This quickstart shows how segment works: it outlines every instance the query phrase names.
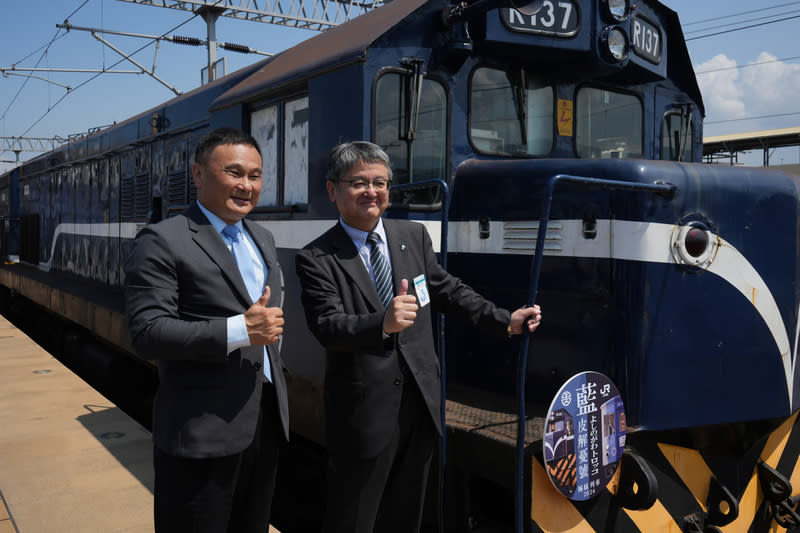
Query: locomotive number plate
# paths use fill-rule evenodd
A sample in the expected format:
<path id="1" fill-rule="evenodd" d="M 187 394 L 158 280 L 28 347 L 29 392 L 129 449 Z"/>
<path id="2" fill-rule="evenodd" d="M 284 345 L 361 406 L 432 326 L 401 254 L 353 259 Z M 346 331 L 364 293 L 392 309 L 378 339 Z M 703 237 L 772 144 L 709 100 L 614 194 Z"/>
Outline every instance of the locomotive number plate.
<path id="1" fill-rule="evenodd" d="M 578 31 L 580 16 L 579 5 L 573 0 L 545 0 L 540 11 L 534 15 L 524 15 L 515 9 L 511 8 L 500 8 L 499 13 L 504 24 L 510 31 L 533 33 L 566 37 L 575 35 Z"/>
<path id="2" fill-rule="evenodd" d="M 641 57 L 655 64 L 660 63 L 663 47 L 661 33 L 657 27 L 638 16 L 633 18 L 631 29 L 632 33 L 631 41 L 634 52 Z"/>

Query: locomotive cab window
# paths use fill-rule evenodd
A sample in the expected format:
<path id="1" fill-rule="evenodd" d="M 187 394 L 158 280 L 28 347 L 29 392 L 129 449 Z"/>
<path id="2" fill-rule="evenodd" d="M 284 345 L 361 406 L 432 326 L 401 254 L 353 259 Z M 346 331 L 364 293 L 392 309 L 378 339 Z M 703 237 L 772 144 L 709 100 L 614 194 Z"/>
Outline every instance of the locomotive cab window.
<path id="1" fill-rule="evenodd" d="M 471 142 L 477 150 L 484 153 L 504 155 L 542 156 L 551 152 L 554 140 L 554 103 L 553 88 L 540 82 L 523 69 L 507 71 L 483 67 L 475 70 L 472 75 L 469 113 Z"/>
<path id="2" fill-rule="evenodd" d="M 692 149 L 694 142 L 694 123 L 684 114 L 673 112 L 666 114 L 662 122 L 661 133 L 661 152 L 660 159 L 664 160 L 681 161 L 692 161 Z"/>
<path id="3" fill-rule="evenodd" d="M 595 88 L 582 88 L 577 92 L 575 118 L 576 127 L 575 140 L 578 157 L 584 158 L 599 159 L 622 158 L 643 158 L 643 107 L 639 98 L 633 95 Z"/>
<path id="4" fill-rule="evenodd" d="M 416 182 L 447 179 L 447 103 L 445 87 L 437 81 L 422 77 L 420 85 L 414 85 L 414 76 L 408 73 L 391 71 L 378 78 L 375 88 L 375 143 L 382 147 L 391 159 L 393 174 L 393 189 L 391 195 L 392 206 L 406 206 L 439 204 L 440 198 L 439 186 L 416 188 L 409 186 Z"/>

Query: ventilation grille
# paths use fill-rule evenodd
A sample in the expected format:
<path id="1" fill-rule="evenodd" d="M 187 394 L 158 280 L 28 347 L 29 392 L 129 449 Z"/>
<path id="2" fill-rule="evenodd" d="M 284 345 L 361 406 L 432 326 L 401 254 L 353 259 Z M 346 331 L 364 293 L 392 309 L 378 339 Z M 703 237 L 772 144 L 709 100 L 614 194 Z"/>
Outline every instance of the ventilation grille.
<path id="1" fill-rule="evenodd" d="M 503 249 L 510 252 L 514 251 L 535 252 L 539 227 L 539 221 L 513 221 L 503 223 Z M 550 251 L 563 251 L 562 239 L 563 227 L 563 223 L 559 222 L 549 222 L 547 228 L 544 249 Z"/>

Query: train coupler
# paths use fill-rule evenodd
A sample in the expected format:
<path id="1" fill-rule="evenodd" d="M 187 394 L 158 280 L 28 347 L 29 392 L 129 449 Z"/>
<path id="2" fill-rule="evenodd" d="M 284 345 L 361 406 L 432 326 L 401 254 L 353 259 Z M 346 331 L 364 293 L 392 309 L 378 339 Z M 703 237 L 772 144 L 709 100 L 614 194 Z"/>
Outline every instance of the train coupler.
<path id="1" fill-rule="evenodd" d="M 681 531 L 688 533 L 721 533 L 722 530 L 717 526 L 708 523 L 709 515 L 703 512 L 699 512 L 694 514 L 684 517 L 681 527 Z"/>
<path id="2" fill-rule="evenodd" d="M 792 488 L 791 483 L 786 477 L 763 461 L 759 461 L 757 468 L 760 484 L 765 498 L 764 502 L 765 510 L 778 525 L 789 530 L 800 527 L 800 496 L 792 497 Z"/>

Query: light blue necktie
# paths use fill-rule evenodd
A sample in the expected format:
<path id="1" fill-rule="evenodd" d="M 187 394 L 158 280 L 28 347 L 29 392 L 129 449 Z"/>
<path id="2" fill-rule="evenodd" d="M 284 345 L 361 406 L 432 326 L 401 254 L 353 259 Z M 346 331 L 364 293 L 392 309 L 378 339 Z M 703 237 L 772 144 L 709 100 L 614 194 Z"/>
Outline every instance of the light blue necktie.
<path id="1" fill-rule="evenodd" d="M 393 295 L 393 291 L 389 267 L 385 257 L 380 248 L 379 244 L 381 241 L 380 236 L 374 232 L 369 232 L 367 239 L 371 246 L 370 257 L 376 289 L 384 307 L 388 307 Z"/>
<path id="2" fill-rule="evenodd" d="M 257 269 L 263 269 L 263 265 L 252 257 L 249 247 L 244 241 L 246 238 L 236 225 L 226 225 L 222 232 L 231 241 L 231 250 L 247 289 L 253 303 L 259 299 L 264 292 L 264 287 L 259 281 L 257 274 Z M 269 380 L 272 381 L 270 362 L 265 345 L 264 350 L 264 373 Z"/>

